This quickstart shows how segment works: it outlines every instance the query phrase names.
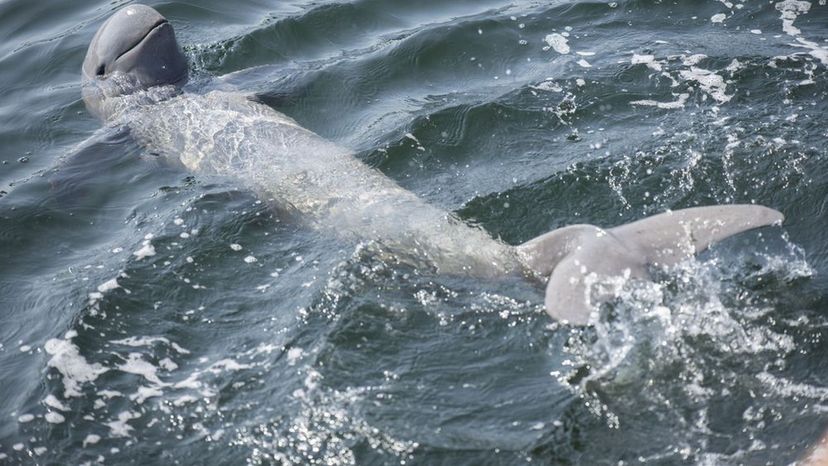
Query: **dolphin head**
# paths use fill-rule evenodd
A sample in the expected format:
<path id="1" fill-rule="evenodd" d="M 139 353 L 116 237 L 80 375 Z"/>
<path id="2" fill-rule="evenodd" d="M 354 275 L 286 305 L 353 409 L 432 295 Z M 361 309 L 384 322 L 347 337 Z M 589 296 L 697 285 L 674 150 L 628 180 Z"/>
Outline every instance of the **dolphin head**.
<path id="1" fill-rule="evenodd" d="M 102 117 L 103 99 L 129 94 L 155 86 L 171 85 L 178 86 L 186 82 L 188 69 L 186 60 L 179 47 L 172 27 L 164 17 L 151 7 L 133 3 L 117 11 L 100 27 L 90 43 L 82 68 L 84 84 L 84 101 L 92 113 Z"/>

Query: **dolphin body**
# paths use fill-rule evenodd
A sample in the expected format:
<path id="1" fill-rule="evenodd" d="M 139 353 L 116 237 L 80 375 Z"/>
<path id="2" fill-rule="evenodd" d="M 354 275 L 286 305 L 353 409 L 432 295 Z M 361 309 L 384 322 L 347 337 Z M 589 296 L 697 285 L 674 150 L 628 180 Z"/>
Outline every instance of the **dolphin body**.
<path id="1" fill-rule="evenodd" d="M 196 173 L 232 177 L 265 198 L 299 213 L 311 227 L 360 240 L 373 240 L 396 256 L 410 258 L 417 265 L 428 265 L 440 272 L 482 277 L 520 275 L 546 285 L 545 308 L 552 317 L 576 324 L 587 324 L 596 304 L 608 296 L 595 296 L 590 284 L 598 277 L 619 276 L 647 279 L 650 266 L 669 266 L 696 254 L 718 241 L 743 231 L 784 221 L 780 212 L 760 205 L 723 205 L 691 208 L 661 214 L 609 229 L 588 225 L 575 225 L 558 229 L 515 247 L 492 238 L 487 232 L 464 223 L 450 213 L 430 205 L 355 158 L 351 152 L 298 125 L 294 120 L 239 93 L 214 91 L 203 94 L 184 93 L 180 88 L 187 80 L 187 62 L 178 45 L 171 24 L 153 8 L 135 3 L 117 11 L 99 28 L 90 45 L 83 66 L 83 97 L 89 111 L 111 126 L 126 126 L 140 144 Z"/>

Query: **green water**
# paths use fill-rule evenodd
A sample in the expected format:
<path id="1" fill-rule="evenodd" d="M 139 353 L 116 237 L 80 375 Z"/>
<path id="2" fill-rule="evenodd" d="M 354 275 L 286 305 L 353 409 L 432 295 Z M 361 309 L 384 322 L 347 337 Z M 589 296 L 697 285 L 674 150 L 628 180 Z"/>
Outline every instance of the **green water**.
<path id="1" fill-rule="evenodd" d="M 440 275 L 383 261 L 359 246 L 311 230 L 228 179 L 199 177 L 158 160 L 123 133 L 105 135 L 80 101 L 80 66 L 94 30 L 124 2 L 8 1 L 0 3 L 0 408 L 0 464 L 662 464 L 787 464 L 794 461 L 828 428 L 828 280 L 828 148 L 828 7 L 822 2 L 673 2 L 401 1 L 393 0 L 152 3 L 174 26 L 190 63 L 193 93 L 216 83 L 253 95 L 322 136 L 354 150 L 358 157 L 426 200 L 514 245 L 573 222 L 611 226 L 670 209 L 716 203 L 757 202 L 784 212 L 785 224 L 740 235 L 646 284 L 626 284 L 595 325 L 585 328 L 558 325 L 544 313 L 542 291 L 517 279 L 484 281 Z"/>

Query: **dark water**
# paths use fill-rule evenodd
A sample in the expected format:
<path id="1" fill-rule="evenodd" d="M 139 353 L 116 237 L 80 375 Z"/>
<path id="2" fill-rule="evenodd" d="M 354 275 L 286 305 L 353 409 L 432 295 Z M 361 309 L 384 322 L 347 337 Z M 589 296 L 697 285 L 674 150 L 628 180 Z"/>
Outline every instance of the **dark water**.
<path id="1" fill-rule="evenodd" d="M 542 310 L 542 291 L 516 280 L 486 281 L 439 276 L 383 262 L 361 248 L 309 231 L 227 180 L 197 177 L 159 162 L 124 134 L 103 138 L 80 100 L 80 65 L 95 28 L 124 2 L 5 1 L 0 12 L 0 463 L 79 464 L 638 464 L 785 464 L 796 460 L 828 425 L 828 221 L 828 78 L 828 8 L 824 1 L 572 2 L 403 0 L 152 3 L 175 27 L 191 63 L 194 86 L 220 76 L 315 131 L 358 152 L 359 157 L 415 193 L 514 244 L 563 225 L 585 222 L 609 226 L 673 208 L 731 202 L 755 202 L 775 207 L 787 215 L 784 225 L 741 235 L 647 284 L 627 284 L 596 325 L 585 329 L 557 325 Z"/>

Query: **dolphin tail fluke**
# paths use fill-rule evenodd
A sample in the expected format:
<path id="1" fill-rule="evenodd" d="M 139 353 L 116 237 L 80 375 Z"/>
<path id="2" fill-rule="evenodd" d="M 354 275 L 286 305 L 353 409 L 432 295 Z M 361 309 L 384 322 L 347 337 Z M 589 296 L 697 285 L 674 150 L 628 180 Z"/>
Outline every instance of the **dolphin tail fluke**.
<path id="1" fill-rule="evenodd" d="M 737 233 L 764 226 L 781 223 L 785 217 L 776 210 L 756 205 L 720 205 L 691 208 L 668 212 L 606 230 L 592 225 L 575 225 L 555 230 L 531 240 L 517 247 L 518 254 L 529 269 L 539 277 L 547 277 L 545 305 L 548 313 L 554 318 L 576 324 L 587 324 L 596 303 L 611 296 L 598 296 L 589 284 L 599 277 L 622 277 L 647 278 L 647 266 L 670 266 L 706 249 L 713 244 Z"/>

